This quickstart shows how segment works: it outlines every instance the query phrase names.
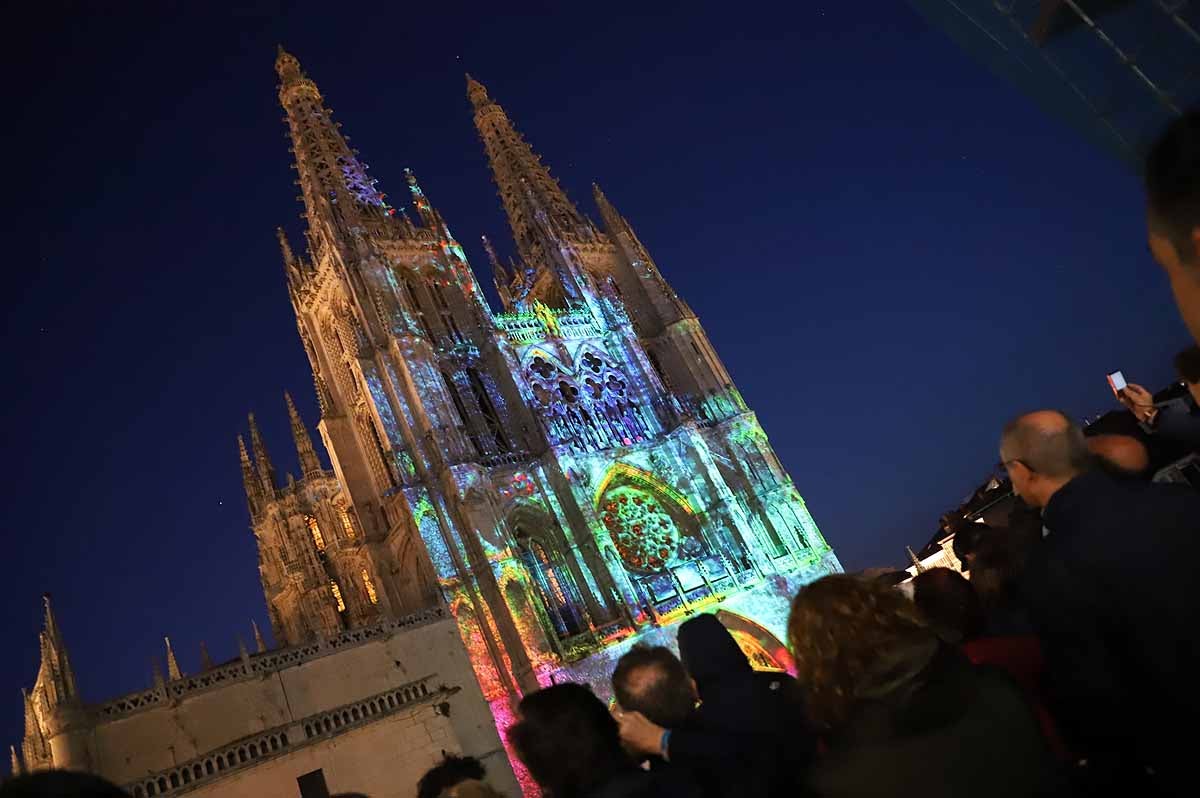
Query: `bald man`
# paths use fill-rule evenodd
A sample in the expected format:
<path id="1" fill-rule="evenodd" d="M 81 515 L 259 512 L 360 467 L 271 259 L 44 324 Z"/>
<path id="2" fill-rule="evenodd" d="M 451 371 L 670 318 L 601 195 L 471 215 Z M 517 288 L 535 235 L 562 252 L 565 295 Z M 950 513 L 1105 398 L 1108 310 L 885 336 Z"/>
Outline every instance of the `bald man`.
<path id="1" fill-rule="evenodd" d="M 1031 552 L 1019 590 L 1046 652 L 1048 697 L 1071 747 L 1089 762 L 1088 769 L 1102 785 L 1136 795 L 1164 789 L 1170 794 L 1184 794 L 1184 778 L 1189 772 L 1200 700 L 1194 682 L 1200 671 L 1200 645 L 1196 642 L 1200 604 L 1192 573 L 1200 559 L 1200 494 L 1190 487 L 1118 479 L 1090 466 L 1089 448 L 1081 430 L 1059 411 L 1043 410 L 1018 417 L 1004 428 L 999 450 L 1016 492 L 1028 504 L 1041 509 L 1045 535 Z M 1154 784 L 1144 784 L 1148 767 L 1155 773 Z"/>

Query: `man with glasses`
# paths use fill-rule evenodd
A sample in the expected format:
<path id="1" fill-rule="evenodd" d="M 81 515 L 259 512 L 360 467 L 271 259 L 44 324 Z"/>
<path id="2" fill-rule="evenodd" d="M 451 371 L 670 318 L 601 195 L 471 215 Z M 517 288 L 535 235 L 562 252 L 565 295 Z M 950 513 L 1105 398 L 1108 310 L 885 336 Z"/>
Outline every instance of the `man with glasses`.
<path id="1" fill-rule="evenodd" d="M 1021 416 L 1004 427 L 999 452 L 1017 495 L 1042 512 L 1043 536 L 1031 549 L 1018 590 L 1044 647 L 1047 667 L 1046 694 L 1071 748 L 1088 765 L 1083 771 L 1090 791 L 1145 795 L 1182 793 L 1196 738 L 1194 718 L 1200 710 L 1200 698 L 1192 683 L 1200 669 L 1200 645 L 1196 637 L 1200 598 L 1191 575 L 1200 557 L 1200 494 L 1189 487 L 1116 479 L 1092 465 L 1083 431 L 1059 411 L 1043 410 Z"/>

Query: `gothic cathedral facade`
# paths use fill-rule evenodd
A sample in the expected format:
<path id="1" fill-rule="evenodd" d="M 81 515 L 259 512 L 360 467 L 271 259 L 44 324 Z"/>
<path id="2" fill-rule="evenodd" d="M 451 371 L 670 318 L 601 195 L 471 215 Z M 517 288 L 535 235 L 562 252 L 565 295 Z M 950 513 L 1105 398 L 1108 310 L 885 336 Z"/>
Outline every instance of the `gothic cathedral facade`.
<path id="1" fill-rule="evenodd" d="M 406 176 L 410 202 L 391 204 L 346 142 L 315 84 L 282 49 L 275 61 L 307 223 L 303 256 L 279 233 L 292 304 L 321 407 L 318 429 L 333 468 L 326 471 L 292 401 L 287 399 L 302 475 L 279 480 L 252 417 L 250 449 L 239 439 L 242 470 L 274 636 L 279 645 L 294 645 L 439 604 L 450 607 L 486 698 L 496 707 L 555 678 L 581 678 L 625 645 L 696 611 L 716 611 L 760 665 L 781 667 L 787 656 L 780 643 L 789 598 L 800 584 L 841 568 L 692 310 L 672 289 L 631 227 L 596 186 L 599 226 L 577 209 L 481 83 L 467 77 L 467 92 L 519 255 L 505 266 L 483 239 L 503 311 L 491 310 L 462 249 L 410 171 Z"/>

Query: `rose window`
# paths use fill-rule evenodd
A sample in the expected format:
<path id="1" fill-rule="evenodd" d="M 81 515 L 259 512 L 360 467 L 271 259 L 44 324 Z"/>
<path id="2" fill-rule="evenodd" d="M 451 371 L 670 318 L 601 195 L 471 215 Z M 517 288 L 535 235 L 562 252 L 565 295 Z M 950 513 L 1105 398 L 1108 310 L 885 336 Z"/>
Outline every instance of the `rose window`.
<path id="1" fill-rule="evenodd" d="M 674 520 L 650 493 L 633 487 L 625 486 L 608 491 L 602 509 L 602 521 L 612 536 L 618 552 L 622 559 L 630 569 L 646 572 L 657 572 L 677 560 L 681 534 Z"/>

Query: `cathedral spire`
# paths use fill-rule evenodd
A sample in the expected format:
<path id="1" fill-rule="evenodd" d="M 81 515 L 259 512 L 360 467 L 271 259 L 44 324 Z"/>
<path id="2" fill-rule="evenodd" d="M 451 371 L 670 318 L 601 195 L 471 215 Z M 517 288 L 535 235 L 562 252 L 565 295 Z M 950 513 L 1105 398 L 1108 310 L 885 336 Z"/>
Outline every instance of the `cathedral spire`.
<path id="1" fill-rule="evenodd" d="M 44 594 L 43 598 L 44 606 L 44 629 L 40 637 L 42 663 L 38 678 L 45 688 L 48 703 L 53 706 L 75 701 L 78 697 L 74 673 L 70 663 L 69 656 L 52 608 L 49 594 Z"/>
<path id="2" fill-rule="evenodd" d="M 526 262 L 538 268 L 545 267 L 548 255 L 563 243 L 591 242 L 597 240 L 597 232 L 571 202 L 532 149 L 520 136 L 502 108 L 492 100 L 483 85 L 467 75 L 468 96 L 475 110 L 474 120 L 488 157 L 520 256 Z"/>
<path id="3" fill-rule="evenodd" d="M 288 411 L 293 436 L 303 476 L 307 477 L 321 474 L 322 468 L 310 436 L 289 393 L 285 391 L 284 396 Z"/>
<path id="4" fill-rule="evenodd" d="M 268 499 L 273 498 L 277 487 L 274 470 L 258 427 L 253 413 L 249 413 L 248 417 L 255 464 L 260 484 L 265 495 Z"/>
<path id="5" fill-rule="evenodd" d="M 180 668 L 171 644 L 169 637 L 164 637 L 168 670 L 168 678 L 173 681 L 183 678 L 183 674 Z"/>
<path id="6" fill-rule="evenodd" d="M 367 173 L 367 169 L 347 143 L 348 139 L 341 134 L 315 83 L 305 76 L 296 58 L 280 48 L 274 65 L 280 80 L 279 99 L 286 113 L 305 209 L 305 218 L 318 246 L 332 245 L 340 241 L 350 228 L 363 225 L 384 225 L 399 234 L 403 225 L 392 224 L 390 218 L 394 213 Z"/>

